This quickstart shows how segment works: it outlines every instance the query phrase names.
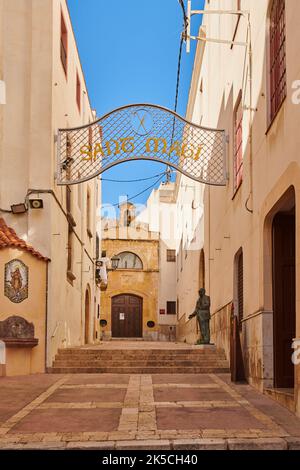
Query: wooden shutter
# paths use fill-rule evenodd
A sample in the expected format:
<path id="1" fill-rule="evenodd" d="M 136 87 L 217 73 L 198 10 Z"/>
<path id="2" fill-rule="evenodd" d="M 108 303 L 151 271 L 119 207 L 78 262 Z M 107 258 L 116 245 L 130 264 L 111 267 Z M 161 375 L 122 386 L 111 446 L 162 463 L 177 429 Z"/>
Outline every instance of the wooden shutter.
<path id="1" fill-rule="evenodd" d="M 270 68 L 269 72 L 270 76 L 270 122 L 272 122 L 279 110 L 287 94 L 286 75 L 286 36 L 285 27 L 286 29 L 285 20 L 285 0 L 273 0 L 273 1 L 270 13 L 269 45 L 270 51 Z"/>

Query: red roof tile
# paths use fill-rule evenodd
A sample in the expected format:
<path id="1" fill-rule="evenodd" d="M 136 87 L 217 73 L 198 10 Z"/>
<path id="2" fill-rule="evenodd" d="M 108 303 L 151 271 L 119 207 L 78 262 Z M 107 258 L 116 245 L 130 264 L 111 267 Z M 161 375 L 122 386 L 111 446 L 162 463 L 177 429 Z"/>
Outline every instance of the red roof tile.
<path id="1" fill-rule="evenodd" d="M 0 218 L 0 249 L 11 247 L 12 248 L 16 248 L 27 252 L 41 260 L 48 261 L 50 260 L 41 254 L 37 251 L 31 246 L 27 244 L 24 240 L 18 237 L 15 231 L 11 228 L 7 226 L 3 218 Z"/>

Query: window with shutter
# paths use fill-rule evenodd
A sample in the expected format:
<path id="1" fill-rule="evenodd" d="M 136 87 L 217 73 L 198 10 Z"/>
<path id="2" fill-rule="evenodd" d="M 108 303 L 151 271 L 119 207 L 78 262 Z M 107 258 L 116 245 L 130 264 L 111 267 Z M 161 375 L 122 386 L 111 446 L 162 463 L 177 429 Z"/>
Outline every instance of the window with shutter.
<path id="1" fill-rule="evenodd" d="M 66 26 L 64 18 L 62 12 L 61 14 L 61 28 L 60 49 L 60 53 L 62 65 L 65 73 L 67 75 L 68 54 L 68 35 Z"/>
<path id="2" fill-rule="evenodd" d="M 270 53 L 269 68 L 269 124 L 271 124 L 278 112 L 287 95 L 286 72 L 286 47 L 285 0 L 273 0 L 270 11 L 269 26 L 269 49 Z"/>
<path id="3" fill-rule="evenodd" d="M 243 180 L 243 133 L 242 129 L 243 119 L 242 94 L 240 93 L 237 103 L 234 116 L 234 192 L 236 192 L 240 186 Z"/>

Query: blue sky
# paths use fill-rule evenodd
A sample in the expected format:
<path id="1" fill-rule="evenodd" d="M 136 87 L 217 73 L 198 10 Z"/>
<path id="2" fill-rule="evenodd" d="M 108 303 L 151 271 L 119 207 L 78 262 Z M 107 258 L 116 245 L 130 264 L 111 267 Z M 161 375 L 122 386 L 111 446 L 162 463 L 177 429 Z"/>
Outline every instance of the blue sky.
<path id="1" fill-rule="evenodd" d="M 68 0 L 71 17 L 92 105 L 99 117 L 120 106 L 135 103 L 154 103 L 174 110 L 176 78 L 180 36 L 183 22 L 181 9 L 178 0 Z M 138 178 L 146 178 L 162 173 L 166 167 L 158 163 L 141 161 L 121 164 L 104 173 L 103 178 L 122 180 L 130 180 Z M 132 196 L 144 190 L 158 179 L 132 183 L 116 183 L 103 181 L 102 203 L 117 203 L 122 195 Z M 193 42 L 190 56 L 183 49 L 178 107 L 178 114 L 185 115 L 196 44 Z M 150 189 L 132 201 L 138 203 L 145 203 L 151 191 Z M 202 18 L 198 16 L 193 18 L 192 34 L 197 32 Z M 203 7 L 204 0 L 193 0 L 193 9 L 199 9 Z"/>

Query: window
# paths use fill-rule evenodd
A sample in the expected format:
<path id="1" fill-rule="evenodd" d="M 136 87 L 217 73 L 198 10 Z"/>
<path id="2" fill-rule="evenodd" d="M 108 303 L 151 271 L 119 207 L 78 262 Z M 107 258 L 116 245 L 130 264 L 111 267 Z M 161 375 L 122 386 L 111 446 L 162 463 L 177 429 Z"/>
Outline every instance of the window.
<path id="1" fill-rule="evenodd" d="M 66 26 L 64 18 L 62 12 L 61 14 L 61 28 L 60 49 L 60 53 L 62 65 L 65 73 L 67 75 L 68 54 L 68 35 Z"/>
<path id="2" fill-rule="evenodd" d="M 269 22 L 269 49 L 270 53 L 269 64 L 269 125 L 274 120 L 287 94 L 286 73 L 286 46 L 285 23 L 285 0 L 273 0 L 271 6 Z"/>
<path id="3" fill-rule="evenodd" d="M 167 314 L 170 315 L 176 315 L 176 301 L 167 301 Z"/>
<path id="4" fill-rule="evenodd" d="M 176 262 L 176 250 L 172 250 L 168 249 L 167 252 L 167 262 Z"/>
<path id="5" fill-rule="evenodd" d="M 91 197 L 89 187 L 87 190 L 86 213 L 86 221 L 87 231 L 89 238 L 92 238 L 91 223 Z"/>
<path id="6" fill-rule="evenodd" d="M 183 269 L 183 239 L 181 239 L 180 246 L 180 270 L 182 273 Z"/>
<path id="7" fill-rule="evenodd" d="M 79 112 L 81 111 L 81 84 L 79 76 L 77 71 L 76 78 L 76 100 Z"/>
<path id="8" fill-rule="evenodd" d="M 242 132 L 243 116 L 242 97 L 242 93 L 240 92 L 234 114 L 234 192 L 236 192 L 240 186 L 242 182 L 243 178 L 243 143 Z"/>
<path id="9" fill-rule="evenodd" d="M 143 264 L 141 260 L 136 254 L 129 252 L 123 252 L 117 255 L 117 256 L 120 260 L 119 262 L 118 269 L 143 269 Z"/>
<path id="10" fill-rule="evenodd" d="M 241 251 L 238 256 L 237 261 L 237 302 L 238 312 L 239 326 L 241 330 L 242 328 L 242 322 L 244 314 L 244 298 L 243 283 L 244 285 L 243 276 L 243 252 Z"/>
<path id="11" fill-rule="evenodd" d="M 98 234 L 96 234 L 96 260 L 98 260 L 100 256 L 100 239 Z"/>

